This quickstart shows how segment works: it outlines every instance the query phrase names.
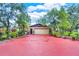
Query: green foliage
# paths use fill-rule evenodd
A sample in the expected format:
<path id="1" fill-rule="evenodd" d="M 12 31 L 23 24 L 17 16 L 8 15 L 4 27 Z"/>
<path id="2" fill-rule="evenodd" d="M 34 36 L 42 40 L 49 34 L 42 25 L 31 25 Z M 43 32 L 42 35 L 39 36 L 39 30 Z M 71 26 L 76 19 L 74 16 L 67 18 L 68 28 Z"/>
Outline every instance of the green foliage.
<path id="1" fill-rule="evenodd" d="M 78 32 L 72 31 L 70 35 L 73 39 L 78 39 Z"/>
<path id="2" fill-rule="evenodd" d="M 24 33 L 26 28 L 28 31 L 29 27 L 29 23 L 28 20 L 29 20 L 27 15 L 25 14 L 20 14 L 16 16 L 18 17 L 16 18 L 18 18 L 16 22 L 18 24 L 20 31 L 21 29 Z M 22 31 L 18 32 L 21 33 L 21 32 Z"/>
<path id="3" fill-rule="evenodd" d="M 40 19 L 38 21 L 39 24 L 46 25 L 47 24 L 47 20 L 44 18 Z"/>
<path id="4" fill-rule="evenodd" d="M 7 38 L 7 34 L 5 32 L 2 36 L 2 39 L 6 39 Z"/>
<path id="5" fill-rule="evenodd" d="M 6 33 L 2 33 L 0 36 L 0 41 L 1 41 L 7 38 L 7 34 Z"/>
<path id="6" fill-rule="evenodd" d="M 21 30 L 18 32 L 18 36 L 21 36 L 25 34 L 25 32 Z"/>
<path id="7" fill-rule="evenodd" d="M 11 32 L 10 34 L 12 38 L 18 37 L 17 36 L 17 32 Z"/>
<path id="8" fill-rule="evenodd" d="M 49 26 L 52 30 L 53 29 L 50 34 L 52 33 L 52 35 L 59 37 L 63 37 L 67 36 L 68 37 L 69 36 L 75 39 L 79 39 L 79 33 L 76 32 L 78 31 L 73 31 L 74 29 L 77 30 L 76 27 L 77 23 L 78 25 L 79 23 L 78 19 L 79 17 L 78 18 L 79 14 L 76 12 L 79 12 L 77 9 L 79 8 L 76 9 L 77 6 L 78 8 L 78 5 L 75 5 L 74 10 L 73 7 L 69 7 L 67 11 L 65 8 L 61 7 L 60 10 L 58 10 L 55 8 L 54 8 L 49 12 L 47 14 L 47 18 L 44 18 L 50 20 L 48 21 L 49 25 Z M 73 4 L 73 6 L 74 6 L 74 5 Z M 75 10 L 76 10 L 76 11 L 75 12 Z M 45 17 L 46 17 L 46 16 L 45 15 Z"/>
<path id="9" fill-rule="evenodd" d="M 73 4 L 69 5 L 65 10 L 65 8 L 61 6 L 60 10 L 59 10 L 56 8 L 54 8 L 47 13 L 47 15 L 46 15 L 40 19 L 39 23 L 45 25 L 47 25 L 52 29 L 54 30 L 51 30 L 51 34 L 57 36 L 57 37 L 68 36 L 70 35 L 72 38 L 77 39 L 79 38 L 79 33 L 76 32 L 78 31 L 73 31 L 76 27 L 77 24 L 79 24 L 79 20 L 78 22 L 79 18 L 79 4 Z M 21 4 L 15 4 L 17 3 L 12 4 L 8 4 L 2 3 L 4 4 L 0 4 L 0 25 L 5 26 L 6 30 L 7 31 L 5 31 L 0 35 L 0 39 L 6 38 L 7 37 L 8 39 L 9 35 L 9 31 L 12 37 L 16 37 L 17 36 L 17 32 L 19 36 L 24 35 L 26 30 L 27 32 L 29 28 L 30 17 L 29 19 L 29 17 L 25 10 L 27 9 Z M 18 26 L 19 30 L 14 32 L 10 32 L 10 26 L 14 26 L 9 24 L 12 24 L 10 23 L 11 19 L 13 22 L 14 20 L 17 25 L 18 23 Z M 20 13 L 19 14 L 15 11 L 19 11 Z M 8 8 L 9 8 L 11 9 L 7 11 Z M 15 18 L 17 19 L 14 19 Z"/>
<path id="10" fill-rule="evenodd" d="M 19 3 L 20 4 L 15 3 L 11 4 L 12 3 L 0 3 L 0 25 L 4 26 L 6 29 L 6 33 L 5 31 L 6 34 L 1 37 L 5 38 L 7 36 L 8 39 L 10 36 L 9 32 L 10 34 L 10 26 L 13 27 L 14 26 L 18 28 L 25 30 L 26 27 L 26 29 L 29 28 L 29 24 L 30 18 L 26 12 L 26 10 L 23 4 Z M 11 32 L 11 35 L 14 37 L 16 37 L 16 33 L 15 32 Z M 18 24 L 19 24 L 18 27 L 15 25 Z M 13 23 L 10 21 L 15 21 Z M 19 11 L 19 13 L 16 12 Z M 18 16 L 17 17 L 17 15 L 18 15 Z M 18 22 L 18 20 L 19 20 L 19 21 Z M 16 23 L 16 21 L 17 21 L 17 22 Z"/>
<path id="11" fill-rule="evenodd" d="M 58 24 L 59 28 L 61 28 L 63 30 L 67 30 L 71 28 L 71 25 L 68 19 L 68 15 L 69 16 L 67 12 L 66 14 L 66 10 L 65 12 L 64 8 L 61 7 L 60 11 L 59 12 L 59 17 L 60 23 Z"/>
<path id="12" fill-rule="evenodd" d="M 66 33 L 65 31 L 63 35 L 65 36 L 69 36 L 70 32 L 66 31 Z"/>
<path id="13" fill-rule="evenodd" d="M 64 19 L 58 24 L 59 28 L 60 28 L 64 30 L 67 30 L 71 28 L 71 24 L 69 23 L 70 22 Z"/>
<path id="14" fill-rule="evenodd" d="M 61 33 L 59 32 L 52 32 L 52 36 L 53 35 L 57 37 L 61 37 Z"/>

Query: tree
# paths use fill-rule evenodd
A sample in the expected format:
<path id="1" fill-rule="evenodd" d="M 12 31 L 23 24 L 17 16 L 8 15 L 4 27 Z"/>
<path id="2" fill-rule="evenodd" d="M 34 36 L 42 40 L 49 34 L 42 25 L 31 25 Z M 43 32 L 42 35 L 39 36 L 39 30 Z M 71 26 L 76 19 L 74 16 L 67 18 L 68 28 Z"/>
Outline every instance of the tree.
<path id="1" fill-rule="evenodd" d="M 65 31 L 71 28 L 71 25 L 68 19 L 69 15 L 68 12 L 67 14 L 63 7 L 62 6 L 59 12 L 59 17 L 58 18 L 60 21 L 59 25 L 58 25 L 60 29 L 65 30 Z M 63 31 L 62 30 L 62 32 L 63 32 Z"/>
<path id="2" fill-rule="evenodd" d="M 68 8 L 67 6 L 67 11 L 69 15 L 69 20 L 72 26 L 71 27 L 71 31 L 74 30 L 77 24 L 77 20 L 79 19 L 79 4 L 75 3 L 77 4 L 73 3 L 74 4 L 66 4 L 70 6 Z"/>
<path id="3" fill-rule="evenodd" d="M 29 19 L 28 15 L 24 14 L 19 14 L 18 16 L 17 14 L 17 19 L 16 23 L 18 24 L 19 28 L 20 31 L 21 29 L 24 33 L 26 28 L 28 32 L 29 24 Z"/>
<path id="4" fill-rule="evenodd" d="M 11 27 L 12 25 L 13 27 L 12 23 L 12 22 L 9 21 L 14 21 L 13 24 L 17 23 L 16 22 L 17 18 L 18 20 L 17 15 L 21 14 L 24 20 L 25 19 L 26 19 L 24 15 L 27 14 L 25 10 L 24 11 L 25 7 L 24 8 L 23 4 L 19 3 L 20 4 L 14 3 L 1 3 L 0 6 L 0 22 L 4 24 L 4 25 L 7 29 L 6 34 L 7 32 L 7 38 L 9 38 L 9 34 Z M 29 19 L 26 21 L 28 23 Z M 29 18 L 28 15 L 27 17 Z M 28 25 L 29 24 L 27 24 L 27 25 Z M 14 23 L 14 22 L 15 22 L 15 23 Z"/>
<path id="5" fill-rule="evenodd" d="M 48 24 L 48 20 L 46 14 L 45 16 L 40 18 L 38 21 L 39 24 L 46 25 Z"/>
<path id="6" fill-rule="evenodd" d="M 57 8 L 53 8 L 50 12 L 47 13 L 49 21 L 50 22 L 49 26 L 53 31 L 57 31 L 55 30 L 59 28 L 57 26 L 59 25 L 57 25 L 59 22 L 58 18 L 59 10 L 58 12 Z"/>

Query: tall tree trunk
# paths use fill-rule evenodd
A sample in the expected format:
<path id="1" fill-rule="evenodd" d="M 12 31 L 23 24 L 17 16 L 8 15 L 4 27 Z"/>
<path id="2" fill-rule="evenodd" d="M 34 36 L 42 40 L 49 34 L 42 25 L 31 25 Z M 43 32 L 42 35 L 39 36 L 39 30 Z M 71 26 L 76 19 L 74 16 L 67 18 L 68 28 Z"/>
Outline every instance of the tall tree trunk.
<path id="1" fill-rule="evenodd" d="M 23 24 L 22 28 L 23 26 L 23 31 L 25 35 L 25 26 Z"/>
<path id="2" fill-rule="evenodd" d="M 7 38 L 9 38 L 9 30 L 10 32 L 9 27 L 9 17 L 7 20 L 7 33 L 6 31 L 7 35 Z"/>

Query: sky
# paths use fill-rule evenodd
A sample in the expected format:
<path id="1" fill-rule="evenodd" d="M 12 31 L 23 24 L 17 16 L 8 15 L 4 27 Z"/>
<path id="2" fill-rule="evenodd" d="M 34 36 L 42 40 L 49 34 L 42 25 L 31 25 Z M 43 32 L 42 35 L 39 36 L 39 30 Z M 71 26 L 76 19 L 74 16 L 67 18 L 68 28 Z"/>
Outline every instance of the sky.
<path id="1" fill-rule="evenodd" d="M 47 14 L 47 12 L 51 10 L 52 8 L 56 7 L 57 9 L 61 8 L 59 7 L 63 5 L 66 3 L 26 3 L 23 5 L 25 5 L 27 12 L 31 19 L 31 23 L 34 24 L 36 24 L 36 21 L 42 17 Z"/>
<path id="2" fill-rule="evenodd" d="M 43 17 L 44 15 L 47 14 L 48 11 L 50 11 L 53 7 L 57 7 L 59 9 L 59 7 L 60 5 L 64 5 L 65 3 L 79 3 L 79 0 L 0 0 L 0 3 L 26 3 L 25 5 L 26 5 L 27 8 L 27 11 L 32 20 L 32 21 L 33 24 L 36 23 L 37 19 L 39 19 L 40 17 Z M 59 4 L 59 3 L 61 3 Z M 26 2 L 27 2 L 27 3 Z"/>

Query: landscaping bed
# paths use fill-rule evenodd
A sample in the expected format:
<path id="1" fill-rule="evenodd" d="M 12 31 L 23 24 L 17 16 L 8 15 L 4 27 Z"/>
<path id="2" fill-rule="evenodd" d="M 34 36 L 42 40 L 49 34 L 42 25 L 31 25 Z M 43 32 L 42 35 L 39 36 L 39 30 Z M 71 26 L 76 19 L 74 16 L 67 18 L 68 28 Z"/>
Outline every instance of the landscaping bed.
<path id="1" fill-rule="evenodd" d="M 75 31 L 71 32 L 64 32 L 63 34 L 60 32 L 52 32 L 52 35 L 55 37 L 67 39 L 76 40 L 78 41 L 79 39 L 79 32 Z"/>

